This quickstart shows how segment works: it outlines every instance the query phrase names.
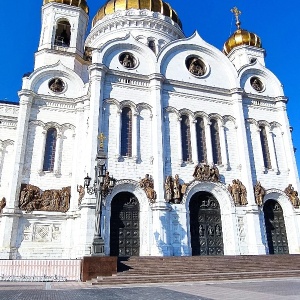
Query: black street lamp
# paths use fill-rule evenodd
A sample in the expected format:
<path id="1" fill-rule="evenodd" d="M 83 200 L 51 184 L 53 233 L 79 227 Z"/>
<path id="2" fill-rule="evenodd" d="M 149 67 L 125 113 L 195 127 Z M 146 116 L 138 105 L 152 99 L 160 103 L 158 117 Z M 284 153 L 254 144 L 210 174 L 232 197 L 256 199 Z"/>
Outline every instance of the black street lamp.
<path id="1" fill-rule="evenodd" d="M 104 241 L 101 230 L 101 224 L 102 210 L 103 200 L 111 191 L 115 184 L 114 178 L 109 176 L 109 172 L 107 171 L 105 163 L 107 158 L 103 148 L 103 141 L 105 138 L 102 132 L 99 137 L 100 141 L 100 145 L 96 156 L 95 177 L 94 183 L 90 187 L 91 179 L 88 174 L 84 179 L 84 186 L 87 190 L 87 193 L 91 195 L 95 194 L 96 198 L 95 219 L 95 231 L 93 240 L 92 255 L 95 256 L 104 256 Z"/>

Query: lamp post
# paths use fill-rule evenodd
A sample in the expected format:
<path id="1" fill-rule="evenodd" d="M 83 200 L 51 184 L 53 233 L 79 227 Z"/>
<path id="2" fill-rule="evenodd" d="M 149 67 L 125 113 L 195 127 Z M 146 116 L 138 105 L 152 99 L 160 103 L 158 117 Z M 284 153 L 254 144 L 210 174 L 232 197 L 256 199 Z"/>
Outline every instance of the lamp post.
<path id="1" fill-rule="evenodd" d="M 95 216 L 95 231 L 93 240 L 92 255 L 95 256 L 104 256 L 104 240 L 102 234 L 101 228 L 101 224 L 102 210 L 103 200 L 111 191 L 115 184 L 114 178 L 109 176 L 109 172 L 107 171 L 105 163 L 107 158 L 103 148 L 103 141 L 105 138 L 102 132 L 99 137 L 100 141 L 100 145 L 96 157 L 95 176 L 94 183 L 90 187 L 91 179 L 88 174 L 84 179 L 84 186 L 87 190 L 87 193 L 91 195 L 95 194 L 96 199 Z"/>

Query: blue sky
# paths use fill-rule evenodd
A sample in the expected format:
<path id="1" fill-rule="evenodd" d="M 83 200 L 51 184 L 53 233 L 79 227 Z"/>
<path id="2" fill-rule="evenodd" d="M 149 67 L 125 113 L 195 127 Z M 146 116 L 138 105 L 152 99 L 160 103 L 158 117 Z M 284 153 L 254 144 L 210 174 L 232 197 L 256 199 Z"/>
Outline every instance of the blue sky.
<path id="1" fill-rule="evenodd" d="M 190 36 L 196 29 L 204 40 L 222 50 L 223 44 L 229 36 L 235 30 L 234 19 L 230 11 L 233 6 L 237 6 L 242 11 L 241 20 L 241 27 L 259 35 L 267 52 L 266 65 L 279 79 L 283 83 L 286 96 L 289 98 L 288 111 L 291 126 L 294 128 L 293 135 L 294 146 L 298 149 L 296 156 L 298 164 L 300 170 L 300 119 L 298 110 L 300 78 L 300 61 L 298 57 L 300 45 L 300 19 L 299 15 L 300 7 L 300 0 L 290 0 L 286 2 L 277 0 L 269 1 L 254 0 L 250 1 L 242 0 L 167 0 L 177 12 L 183 24 L 183 29 L 186 35 Z M 0 32 L 1 40 L 0 55 L 1 59 L 0 82 L 0 100 L 18 101 L 17 93 L 21 88 L 23 74 L 33 70 L 34 54 L 38 46 L 41 24 L 41 12 L 42 0 L 20 1 L 6 1 L 0 12 Z M 107 0 L 87 0 L 90 8 L 90 20 L 98 10 Z"/>

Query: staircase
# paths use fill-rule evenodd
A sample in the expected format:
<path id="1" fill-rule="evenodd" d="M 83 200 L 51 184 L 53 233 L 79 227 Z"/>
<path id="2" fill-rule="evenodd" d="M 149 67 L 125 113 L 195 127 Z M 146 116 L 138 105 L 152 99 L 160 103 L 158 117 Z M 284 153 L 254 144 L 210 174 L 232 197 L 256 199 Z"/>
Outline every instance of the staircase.
<path id="1" fill-rule="evenodd" d="M 300 276 L 300 255 L 264 255 L 260 256 L 216 256 L 168 257 L 140 257 L 118 258 L 118 271 L 117 276 L 109 277 L 99 277 L 91 282 L 92 285 L 113 285 L 124 284 L 159 283 L 197 281 L 246 279 L 265 278 L 292 277 L 296 277 Z"/>

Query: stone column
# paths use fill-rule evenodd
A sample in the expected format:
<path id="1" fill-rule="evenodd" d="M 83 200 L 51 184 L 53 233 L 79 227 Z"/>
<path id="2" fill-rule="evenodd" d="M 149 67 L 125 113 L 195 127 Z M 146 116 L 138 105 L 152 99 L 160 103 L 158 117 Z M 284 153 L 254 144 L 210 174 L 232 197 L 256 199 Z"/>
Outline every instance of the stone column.
<path id="1" fill-rule="evenodd" d="M 183 162 L 182 151 L 182 144 L 181 127 L 181 120 L 182 120 L 179 116 L 177 119 L 177 128 L 178 144 L 178 162 L 179 166 L 181 166 Z"/>
<path id="2" fill-rule="evenodd" d="M 212 148 L 211 131 L 211 127 L 210 129 L 211 123 L 206 119 L 204 119 L 205 131 L 206 146 L 207 154 L 207 163 L 209 164 L 213 164 L 213 155 Z"/>
<path id="3" fill-rule="evenodd" d="M 132 156 L 136 162 L 137 158 L 137 141 L 138 137 L 137 134 L 138 130 L 137 128 L 138 124 L 137 120 L 138 116 L 138 113 L 133 111 L 132 122 Z"/>
<path id="4" fill-rule="evenodd" d="M 41 136 L 41 149 L 40 153 L 39 166 L 38 172 L 40 175 L 43 171 L 44 161 L 45 152 L 45 148 L 47 132 L 46 130 L 43 130 Z"/>
<path id="5" fill-rule="evenodd" d="M 252 176 L 251 166 L 249 156 L 249 149 L 246 131 L 245 120 L 243 106 L 242 90 L 237 89 L 232 92 L 232 100 L 233 104 L 234 116 L 236 119 L 237 131 L 237 135 L 239 138 L 237 145 L 237 149 L 239 153 L 240 160 L 241 166 L 241 170 L 239 178 L 246 188 L 247 190 L 247 196 L 248 204 L 246 207 L 246 212 L 248 228 L 250 228 L 247 233 L 247 238 L 248 248 L 249 254 L 265 254 L 265 248 L 262 242 L 260 223 L 259 216 L 259 211 L 257 206 L 255 202 L 255 198 L 253 189 Z"/>
<path id="6" fill-rule="evenodd" d="M 56 175 L 60 175 L 61 171 L 61 163 L 62 147 L 63 133 L 58 132 L 60 133 L 57 134 L 56 145 L 55 153 L 54 168 L 54 174 Z"/>
<path id="7" fill-rule="evenodd" d="M 278 168 L 276 156 L 275 151 L 275 147 L 273 138 L 273 134 L 271 130 L 270 129 L 266 127 L 267 131 L 267 140 L 269 147 L 271 163 L 272 168 L 278 175 Z"/>
<path id="8" fill-rule="evenodd" d="M 14 150 L 12 171 L 6 201 L 6 206 L 3 210 L 0 231 L 0 259 L 12 259 L 16 257 L 16 243 L 18 227 L 18 220 L 20 216 L 18 206 L 20 189 L 25 155 L 29 121 L 33 98 L 33 92 L 24 89 L 19 92 L 20 102 L 18 118 L 18 123 L 16 133 L 16 140 Z"/>
<path id="9" fill-rule="evenodd" d="M 152 238 L 151 255 L 157 255 L 162 256 L 167 255 L 171 255 L 172 251 L 170 243 L 169 222 L 169 207 L 164 198 L 164 157 L 164 141 L 163 132 L 164 134 L 163 124 L 162 85 L 164 78 L 161 74 L 152 74 L 150 77 L 151 103 L 153 107 L 152 133 L 152 145 L 154 161 L 153 162 L 153 170 L 154 188 L 157 194 L 156 202 L 151 206 L 153 219 L 152 231 L 153 235 Z"/>
<path id="10" fill-rule="evenodd" d="M 120 157 L 121 153 L 121 114 L 122 112 L 118 107 L 116 119 L 116 123 L 115 126 L 117 127 L 116 132 L 116 147 L 115 152 L 116 150 L 115 157 L 118 159 Z"/>
<path id="11" fill-rule="evenodd" d="M 192 161 L 193 163 L 198 164 L 198 158 L 197 145 L 197 141 L 196 126 L 197 120 L 193 119 L 190 123 L 191 123 L 191 128 L 190 126 L 191 134 L 191 138 L 192 156 Z"/>
<path id="12" fill-rule="evenodd" d="M 221 151 L 222 165 L 224 165 L 227 170 L 228 167 L 228 159 L 226 146 L 225 133 L 225 127 L 222 122 L 221 120 L 218 120 L 219 131 L 220 135 L 220 143 Z"/>
<path id="13" fill-rule="evenodd" d="M 84 169 L 85 171 L 83 175 L 82 173 L 83 179 L 87 172 L 92 179 L 90 184 L 94 184 L 95 168 L 96 163 L 95 161 L 98 148 L 98 139 L 100 126 L 103 116 L 102 109 L 103 111 L 103 93 L 105 76 L 107 69 L 105 65 L 94 63 L 89 67 L 90 77 L 90 101 L 88 117 L 88 129 L 86 143 L 85 147 L 83 149 L 82 156 L 85 160 Z M 93 237 L 95 233 L 94 225 L 95 219 L 95 209 L 96 201 L 95 194 L 89 195 L 86 191 L 81 207 L 81 220 L 88 220 L 88 222 L 81 223 L 80 230 L 77 234 L 81 237 L 82 241 L 78 246 L 77 253 L 81 253 L 83 255 L 89 255 L 93 240 Z M 94 61 L 95 50 L 93 53 L 93 59 Z M 107 148 L 105 144 L 103 148 Z"/>

